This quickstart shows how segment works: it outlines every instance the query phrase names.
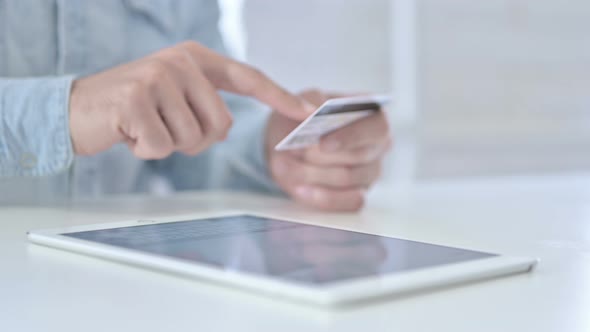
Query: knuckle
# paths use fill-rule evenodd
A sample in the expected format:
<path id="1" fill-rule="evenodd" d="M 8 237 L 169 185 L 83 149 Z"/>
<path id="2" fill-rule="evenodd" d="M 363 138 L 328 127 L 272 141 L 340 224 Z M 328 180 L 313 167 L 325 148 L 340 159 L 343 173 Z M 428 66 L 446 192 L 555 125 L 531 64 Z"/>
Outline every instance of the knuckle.
<path id="1" fill-rule="evenodd" d="M 187 155 L 193 156 L 198 154 L 201 150 L 201 146 L 198 144 L 197 144 L 182 150 L 183 153 Z"/>
<path id="2" fill-rule="evenodd" d="M 189 127 L 184 133 L 181 137 L 180 136 L 177 143 L 176 141 L 176 146 L 177 150 L 185 152 L 187 154 L 194 154 L 193 151 L 199 150 L 202 143 L 203 143 L 201 131 L 196 129 L 195 127 Z"/>
<path id="3" fill-rule="evenodd" d="M 188 41 L 184 41 L 179 44 L 178 43 L 178 47 L 189 50 L 197 50 L 201 48 L 200 44 L 195 41 L 191 40 L 186 40 Z"/>
<path id="4" fill-rule="evenodd" d="M 153 159 L 164 159 L 171 155 L 172 151 L 170 150 L 165 150 L 161 149 L 163 150 L 158 150 L 154 151 Z"/>
<path id="5" fill-rule="evenodd" d="M 172 154 L 175 150 L 174 144 L 172 140 L 170 139 L 162 139 L 157 141 L 157 143 L 151 146 L 152 152 L 155 158 L 159 159 L 163 159 L 167 157 Z"/>
<path id="6" fill-rule="evenodd" d="M 141 148 L 136 152 L 137 157 L 144 159 L 163 159 L 169 156 L 172 152 L 173 151 L 162 146 L 155 147 L 157 146 L 152 146 L 141 149 Z"/>
<path id="7" fill-rule="evenodd" d="M 210 137 L 219 140 L 225 139 L 227 136 L 231 127 L 232 123 L 231 117 L 226 115 L 221 115 L 216 119 L 209 124 L 209 128 L 208 132 Z"/>
<path id="8" fill-rule="evenodd" d="M 154 158 L 159 159 L 163 159 L 167 157 L 173 153 L 174 149 L 174 147 L 170 144 L 160 144 L 160 145 L 153 147 L 153 152 Z"/>
<path id="9" fill-rule="evenodd" d="M 182 48 L 175 47 L 170 50 L 169 59 L 170 60 L 177 63 L 179 62 L 181 63 L 186 61 L 187 59 L 187 54 L 185 49 L 183 48 Z"/>
<path id="10" fill-rule="evenodd" d="M 166 52 L 163 57 L 163 61 L 171 67 L 181 69 L 186 67 L 191 64 L 190 60 L 190 56 L 187 49 L 182 47 L 173 47 Z"/>
<path id="11" fill-rule="evenodd" d="M 194 147 L 195 144 L 191 137 L 185 135 L 185 136 L 179 138 L 177 142 L 176 143 L 176 149 L 180 151 L 190 150 L 190 149 Z"/>
<path id="12" fill-rule="evenodd" d="M 133 110 L 137 108 L 136 106 L 144 101 L 147 96 L 146 91 L 143 84 L 138 80 L 130 80 L 125 84 L 121 87 L 120 92 L 122 94 L 128 109 Z"/>
<path id="13" fill-rule="evenodd" d="M 227 137 L 228 134 L 233 125 L 233 118 L 229 113 L 224 116 L 223 116 L 220 124 L 219 133 L 223 139 L 224 138 Z"/>
<path id="14" fill-rule="evenodd" d="M 202 134 L 197 120 L 190 118 L 191 114 L 187 115 L 179 115 L 179 121 L 183 124 L 179 124 L 177 128 L 173 131 L 176 136 L 177 134 L 176 147 L 181 150 L 194 148 L 197 145 L 201 143 L 202 139 Z"/>
<path id="15" fill-rule="evenodd" d="M 202 142 L 202 135 L 200 132 L 196 132 L 194 133 L 193 133 L 182 141 L 180 148 L 180 150 L 184 150 L 191 151 L 198 150 Z"/>
<path id="16" fill-rule="evenodd" d="M 148 88 L 153 88 L 157 86 L 162 80 L 166 79 L 169 71 L 168 66 L 166 62 L 161 60 L 153 60 L 147 65 L 142 74 L 142 78 L 141 80 L 144 85 Z"/>
<path id="17" fill-rule="evenodd" d="M 183 124 L 177 131 L 176 135 L 178 135 L 177 139 L 176 144 L 177 149 L 182 150 L 189 150 L 195 147 L 201 140 L 201 134 L 196 121 L 186 115 L 184 118 L 180 118 L 183 120 Z M 190 117 L 190 113 L 186 112 L 185 114 L 188 114 Z"/>

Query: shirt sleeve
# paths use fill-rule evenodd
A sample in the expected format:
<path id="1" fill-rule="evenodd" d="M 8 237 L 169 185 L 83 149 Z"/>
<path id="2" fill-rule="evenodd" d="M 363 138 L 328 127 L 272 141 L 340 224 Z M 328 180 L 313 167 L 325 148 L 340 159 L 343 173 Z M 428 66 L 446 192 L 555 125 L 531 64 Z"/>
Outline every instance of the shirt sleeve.
<path id="1" fill-rule="evenodd" d="M 69 130 L 69 98 L 73 76 L 60 76 L 58 77 L 48 77 L 13 79 L 0 78 L 0 177 L 37 176 L 44 176 L 57 174 L 69 168 L 72 163 L 74 155 Z"/>
<path id="2" fill-rule="evenodd" d="M 198 156 L 192 157 L 177 153 L 163 161 L 155 162 L 160 174 L 165 176 L 171 183 L 176 190 L 210 189 L 217 190 L 238 190 L 280 194 L 281 191 L 271 178 L 268 166 L 265 145 L 266 128 L 270 111 L 251 99 L 228 94 L 223 94 L 224 98 L 234 117 L 234 125 L 225 141 L 217 144 Z"/>

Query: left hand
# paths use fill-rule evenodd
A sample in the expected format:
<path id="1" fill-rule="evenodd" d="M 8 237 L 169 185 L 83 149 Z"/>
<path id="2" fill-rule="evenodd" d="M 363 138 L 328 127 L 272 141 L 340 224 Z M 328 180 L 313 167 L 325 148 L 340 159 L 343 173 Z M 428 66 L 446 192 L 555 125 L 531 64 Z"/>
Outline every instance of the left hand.
<path id="1" fill-rule="evenodd" d="M 388 122 L 384 112 L 378 112 L 322 137 L 320 144 L 299 150 L 289 151 L 275 151 L 273 147 L 300 123 L 273 111 L 268 124 L 266 138 L 266 149 L 270 172 L 279 187 L 296 200 L 306 205 L 328 211 L 358 211 L 364 204 L 366 191 L 380 176 L 383 158 L 392 145 Z M 328 95 L 316 90 L 307 90 L 299 96 L 318 107 L 329 98 L 340 97 L 333 95 Z"/>

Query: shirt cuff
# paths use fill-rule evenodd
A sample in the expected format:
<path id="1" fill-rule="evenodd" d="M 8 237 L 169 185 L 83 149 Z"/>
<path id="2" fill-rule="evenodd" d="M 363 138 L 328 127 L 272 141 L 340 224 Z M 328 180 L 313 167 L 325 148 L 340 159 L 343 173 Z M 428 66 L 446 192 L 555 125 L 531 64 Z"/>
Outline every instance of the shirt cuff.
<path id="1" fill-rule="evenodd" d="M 69 104 L 71 87 L 74 77 L 70 76 L 23 79 L 0 79 L 0 176 L 6 177 L 27 176 L 44 176 L 57 174 L 68 169 L 72 164 L 74 156 L 69 127 Z"/>

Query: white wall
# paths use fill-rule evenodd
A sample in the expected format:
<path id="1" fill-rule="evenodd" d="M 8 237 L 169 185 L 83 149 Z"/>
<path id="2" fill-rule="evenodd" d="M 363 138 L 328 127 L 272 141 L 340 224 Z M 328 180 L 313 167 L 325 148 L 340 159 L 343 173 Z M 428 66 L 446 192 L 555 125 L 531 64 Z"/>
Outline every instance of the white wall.
<path id="1" fill-rule="evenodd" d="M 552 0 L 489 0 L 483 1 L 461 0 L 417 0 L 419 70 L 417 90 L 419 94 L 418 175 L 423 177 L 579 170 L 590 169 L 590 4 L 587 0 L 556 1 Z"/>
<path id="2" fill-rule="evenodd" d="M 390 90 L 389 13 L 389 0 L 304 0 L 290 1 L 246 0 L 245 7 L 245 21 L 249 38 L 247 56 L 249 61 L 268 72 L 274 78 L 294 90 L 299 90 L 309 87 L 318 87 L 348 91 L 369 91 L 384 92 Z"/>
<path id="3" fill-rule="evenodd" d="M 393 160 L 387 164 L 391 170 L 404 169 L 400 174 L 424 179 L 436 177 L 581 170 L 590 170 L 590 15 L 590 2 L 583 0 L 558 1 L 550 0 L 305 0 L 289 1 L 245 0 L 245 20 L 249 37 L 248 59 L 294 91 L 310 86 L 349 91 L 394 91 L 398 98 L 406 99 L 401 109 L 392 108 L 394 114 L 409 114 L 415 123 L 393 118 L 398 144 Z M 415 97 L 416 109 L 408 100 Z M 415 51 L 407 49 L 415 43 Z"/>

